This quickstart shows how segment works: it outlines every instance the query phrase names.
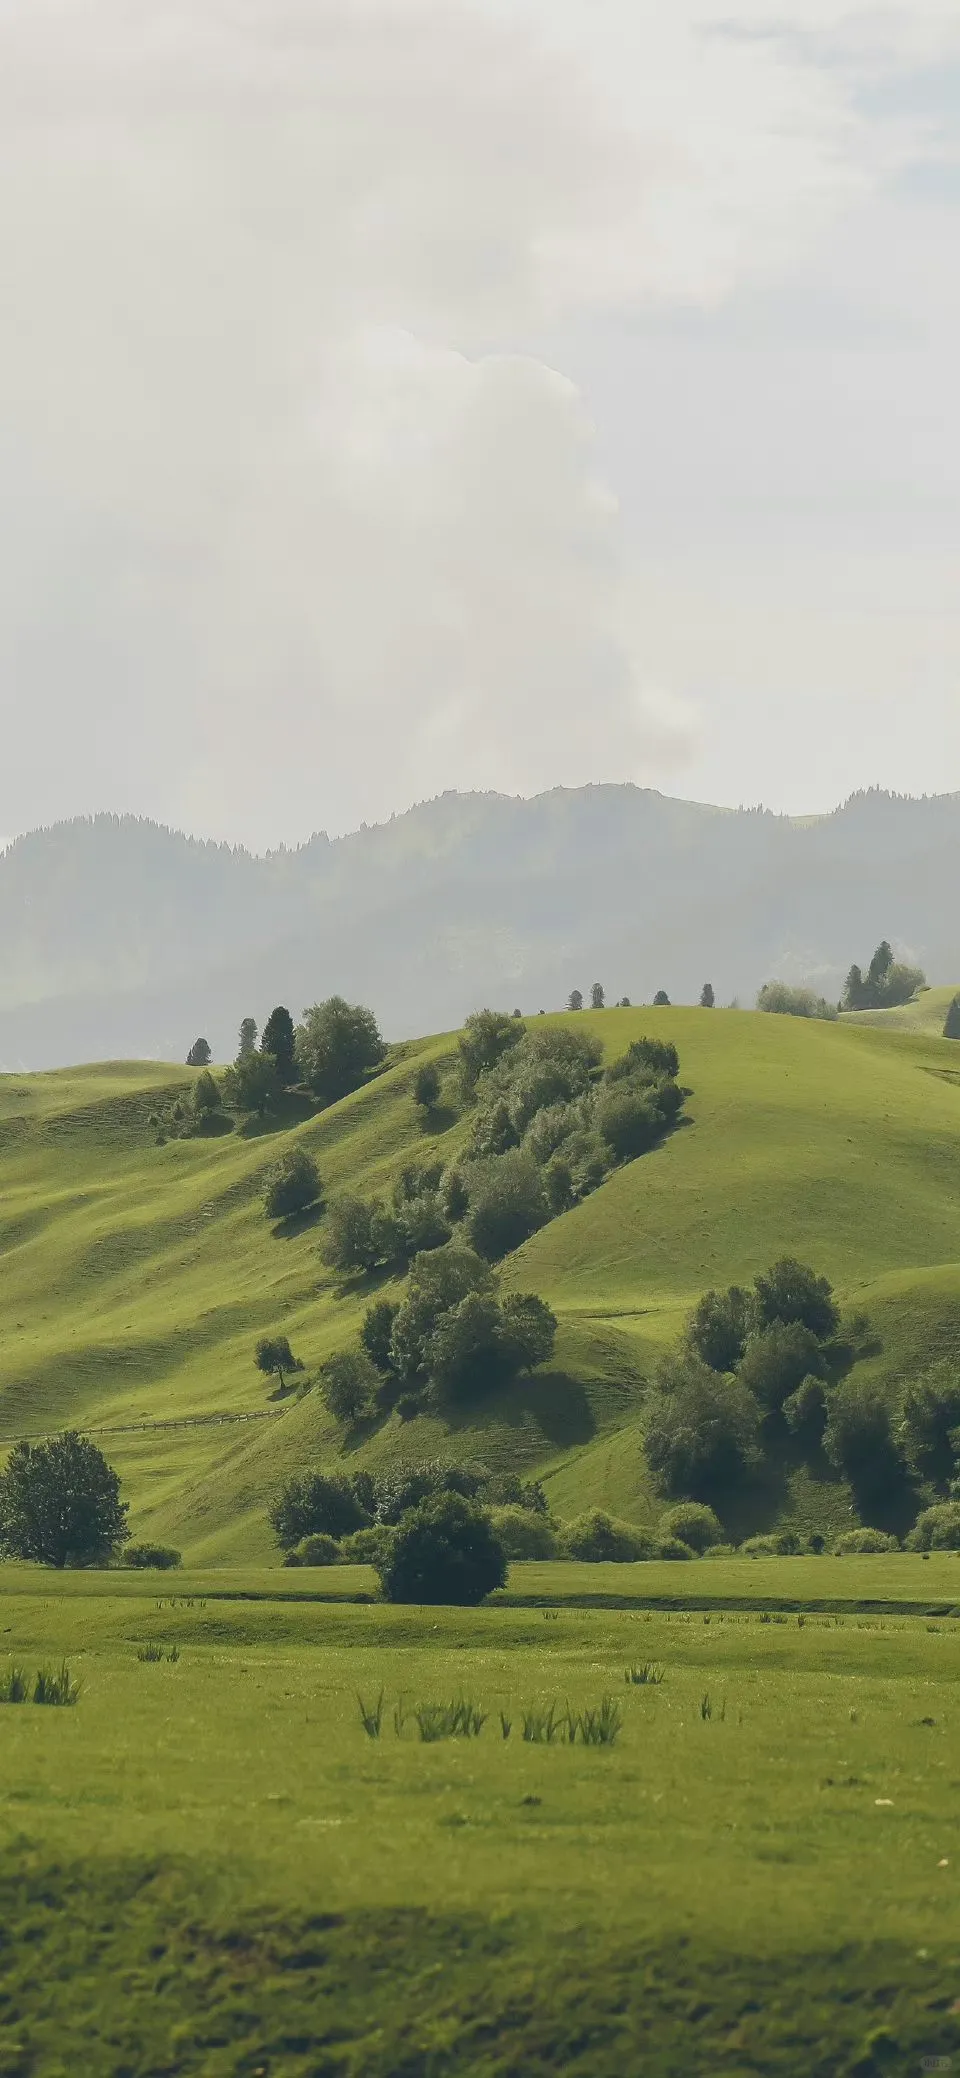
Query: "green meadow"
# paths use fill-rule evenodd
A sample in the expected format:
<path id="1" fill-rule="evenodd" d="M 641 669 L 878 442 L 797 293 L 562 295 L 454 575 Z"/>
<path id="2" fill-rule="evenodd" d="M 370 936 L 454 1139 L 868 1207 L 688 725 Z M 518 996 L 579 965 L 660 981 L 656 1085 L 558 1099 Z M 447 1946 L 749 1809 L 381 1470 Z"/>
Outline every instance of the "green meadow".
<path id="1" fill-rule="evenodd" d="M 261 1206 L 262 1179 L 281 1149 L 301 1139 L 316 1156 L 328 1198 L 343 1190 L 383 1191 L 411 1158 L 453 1155 L 466 1129 L 451 1106 L 425 1127 L 410 1094 L 416 1067 L 431 1058 L 452 1078 L 454 1036 L 399 1048 L 385 1074 L 323 1114 L 282 1116 L 223 1134 L 157 1144 L 148 1120 L 189 1089 L 190 1071 L 154 1064 L 114 1064 L 0 1081 L 0 1443 L 73 1423 L 94 1429 L 123 1474 L 134 1533 L 175 1543 L 192 1563 L 265 1564 L 274 1556 L 265 1510 L 279 1478 L 305 1461 L 337 1461 L 345 1440 L 316 1395 L 273 1401 L 251 1359 L 256 1336 L 277 1328 L 288 1334 L 308 1373 L 356 1335 L 372 1282 L 339 1278 L 321 1263 L 316 1219 L 270 1225 Z M 643 1031 L 675 1040 L 688 1096 L 685 1121 L 656 1150 L 613 1174 L 596 1194 L 537 1234 L 505 1264 L 506 1284 L 539 1292 L 556 1309 L 561 1327 L 551 1368 L 490 1399 L 454 1427 L 426 1415 L 404 1429 L 395 1415 L 350 1452 L 350 1464 L 447 1453 L 537 1473 L 562 1516 L 599 1502 L 642 1524 L 658 1513 L 641 1454 L 645 1379 L 703 1288 L 750 1278 L 778 1253 L 793 1252 L 831 1277 L 846 1308 L 867 1310 L 875 1333 L 867 1370 L 896 1392 L 905 1375 L 958 1347 L 960 1314 L 960 1061 L 952 1044 L 927 1027 L 814 1022 L 754 1013 L 668 1009 L 583 1013 L 613 1058 Z M 842 1482 L 815 1485 L 799 1470 L 776 1499 L 777 1519 L 820 1527 L 829 1538 L 850 1523 L 850 1497 Z"/>
<path id="2" fill-rule="evenodd" d="M 701 1562 L 675 1567 L 512 1569 L 507 1606 L 453 1612 L 301 1598 L 328 1578 L 264 1573 L 187 1572 L 170 1584 L 127 1574 L 45 1577 L 34 1568 L 6 1567 L 0 1577 L 1 1667 L 68 1663 L 82 1690 L 74 1708 L 0 1704 L 0 2069 L 5 2073 L 269 2073 L 271 2078 L 520 2073 L 900 2072 L 960 2050 L 958 1637 L 956 1619 L 929 1612 L 960 1590 L 960 1561 L 895 1557 L 861 1561 Z M 611 1571 L 708 1595 L 709 1609 L 511 1607 L 545 1569 L 609 1595 Z M 897 1614 L 749 1606 L 760 1585 L 807 1590 L 820 1563 L 822 1596 L 868 1588 Z M 523 1737 L 524 1723 L 581 1716 L 610 1697 L 620 1731 L 607 1746 Z M 464 1698 L 483 1718 L 477 1735 L 421 1739 L 416 1712 Z M 367 1736 L 357 1697 L 381 1726 Z"/>

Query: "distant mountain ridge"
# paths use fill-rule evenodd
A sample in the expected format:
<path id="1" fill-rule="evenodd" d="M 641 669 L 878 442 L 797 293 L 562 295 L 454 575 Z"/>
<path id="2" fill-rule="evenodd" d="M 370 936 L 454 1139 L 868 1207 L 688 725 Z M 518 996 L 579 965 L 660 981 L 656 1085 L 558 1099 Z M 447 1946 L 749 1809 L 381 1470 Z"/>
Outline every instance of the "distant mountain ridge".
<path id="1" fill-rule="evenodd" d="M 825 816 L 789 819 L 761 809 L 723 810 L 628 785 L 598 785 L 521 799 L 495 794 L 445 794 L 383 824 L 256 858 L 241 848 L 196 839 L 131 816 L 103 815 L 62 823 L 17 839 L 0 857 L 0 1067 L 19 1070 L 122 1055 L 182 1059 L 192 1038 L 203 1031 L 220 1060 L 233 1055 L 240 1016 L 264 1018 L 276 1000 L 294 1010 L 333 991 L 371 1003 L 391 1038 L 454 1026 L 482 1000 L 531 1011 L 562 1005 L 571 988 L 602 981 L 609 999 L 649 1000 L 657 988 L 690 1002 L 709 978 L 720 1001 L 751 1001 L 762 982 L 776 974 L 836 996 L 850 960 L 867 958 L 881 935 L 938 982 L 960 977 L 960 936 L 953 899 L 960 859 L 960 794 L 911 799 L 872 789 Z"/>

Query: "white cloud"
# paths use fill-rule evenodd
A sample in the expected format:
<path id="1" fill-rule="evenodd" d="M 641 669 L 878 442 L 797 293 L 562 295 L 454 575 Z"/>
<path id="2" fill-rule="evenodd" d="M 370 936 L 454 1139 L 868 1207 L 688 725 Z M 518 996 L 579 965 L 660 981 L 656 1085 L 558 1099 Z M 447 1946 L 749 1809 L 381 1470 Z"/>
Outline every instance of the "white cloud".
<path id="1" fill-rule="evenodd" d="M 10 751 L 0 778 L 0 820 L 6 828 L 95 805 L 133 806 L 263 842 L 369 817 L 447 784 L 517 787 L 668 771 L 690 744 L 690 709 L 677 694 L 650 691 L 643 635 L 624 611 L 617 499 L 599 483 L 586 407 L 571 381 L 517 346 L 561 318 L 680 299 L 709 307 L 746 280 L 786 268 L 838 213 L 856 204 L 904 143 L 856 113 L 841 69 L 807 62 L 785 35 L 735 33 L 714 0 L 199 0 L 158 10 L 143 0 L 0 0 L 0 304 L 0 524 L 10 544 L 0 572 L 0 683 Z M 954 21 L 934 0 L 912 0 L 910 51 L 940 48 Z M 867 36 L 866 10 L 812 0 L 807 28 Z"/>

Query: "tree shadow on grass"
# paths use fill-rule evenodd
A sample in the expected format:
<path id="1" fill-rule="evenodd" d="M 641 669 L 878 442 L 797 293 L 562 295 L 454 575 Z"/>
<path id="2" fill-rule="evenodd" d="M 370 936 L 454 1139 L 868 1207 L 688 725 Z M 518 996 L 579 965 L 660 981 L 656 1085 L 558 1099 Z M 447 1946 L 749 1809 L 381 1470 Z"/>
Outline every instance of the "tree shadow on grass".
<path id="1" fill-rule="evenodd" d="M 487 1397 L 478 1395 L 461 1404 L 446 1402 L 440 1410 L 449 1429 L 475 1428 L 483 1417 L 518 1428 L 531 1416 L 547 1440 L 561 1449 L 590 1441 L 596 1433 L 596 1421 L 584 1387 L 579 1381 L 562 1371 L 539 1371 L 531 1375 L 524 1375 Z"/>
<path id="2" fill-rule="evenodd" d="M 214 1139 L 228 1135 L 235 1130 L 235 1121 L 223 1112 L 204 1114 L 192 1128 L 192 1137 L 196 1139 Z"/>
<path id="3" fill-rule="evenodd" d="M 263 1116 L 253 1113 L 244 1117 L 237 1129 L 243 1139 L 255 1139 L 289 1130 L 315 1116 L 318 1108 L 313 1098 L 304 1092 L 291 1091 L 278 1098 Z"/>
<path id="4" fill-rule="evenodd" d="M 321 1200 L 298 1212 L 287 1215 L 276 1222 L 271 1229 L 271 1235 L 274 1240 L 291 1240 L 317 1226 L 322 1219 L 326 1207 Z"/>
<path id="5" fill-rule="evenodd" d="M 385 1264 L 368 1271 L 358 1271 L 346 1274 L 334 1288 L 333 1297 L 341 1301 L 372 1296 L 386 1284 L 396 1281 L 397 1277 L 403 1275 L 403 1269 L 396 1264 L 390 1265 Z"/>
<path id="6" fill-rule="evenodd" d="M 438 1136 L 450 1130 L 458 1121 L 460 1114 L 453 1106 L 439 1104 L 425 1111 L 421 1120 L 421 1132 L 425 1137 Z"/>

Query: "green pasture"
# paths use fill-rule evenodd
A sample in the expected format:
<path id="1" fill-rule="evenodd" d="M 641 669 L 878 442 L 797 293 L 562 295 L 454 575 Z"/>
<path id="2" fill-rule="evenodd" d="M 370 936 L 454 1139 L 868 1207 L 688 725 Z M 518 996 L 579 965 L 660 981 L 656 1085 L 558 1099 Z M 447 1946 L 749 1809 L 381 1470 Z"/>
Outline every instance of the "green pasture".
<path id="1" fill-rule="evenodd" d="M 128 1062 L 0 1081 L 0 1444 L 74 1423 L 92 1429 L 123 1476 L 134 1532 L 174 1542 L 198 1564 L 261 1565 L 273 1555 L 266 1513 L 270 1492 L 291 1467 L 341 1459 L 346 1443 L 317 1396 L 272 1400 L 251 1359 L 255 1338 L 273 1328 L 287 1333 L 310 1376 L 329 1353 L 354 1338 L 376 1282 L 337 1278 L 320 1262 L 318 1218 L 270 1225 L 261 1208 L 262 1179 L 280 1150 L 299 1138 L 316 1154 L 326 1193 L 387 1191 L 399 1168 L 415 1158 L 453 1155 L 466 1130 L 451 1104 L 426 1126 L 412 1101 L 412 1079 L 421 1061 L 434 1057 L 450 1080 L 456 1039 L 448 1034 L 401 1049 L 386 1073 L 327 1112 L 307 1117 L 297 1110 L 231 1132 L 157 1145 L 148 1119 L 190 1088 L 191 1070 Z M 542 1476 L 561 1515 L 600 1502 L 641 1523 L 657 1515 L 642 1453 L 645 1380 L 704 1287 L 750 1278 L 776 1254 L 794 1252 L 829 1274 L 848 1309 L 866 1309 L 877 1333 L 869 1367 L 895 1394 L 912 1371 L 960 1348 L 960 1063 L 956 1049 L 917 1015 L 909 1029 L 844 1020 L 831 1024 L 743 1012 L 641 1009 L 583 1013 L 613 1057 L 644 1030 L 676 1041 L 688 1117 L 656 1150 L 616 1172 L 589 1200 L 536 1235 L 503 1266 L 507 1285 L 541 1292 L 560 1316 L 557 1350 L 549 1369 L 482 1403 L 452 1424 L 426 1415 L 404 1428 L 395 1416 L 348 1451 L 350 1463 L 457 1454 Z M 815 1485 L 799 1470 L 776 1500 L 778 1518 L 818 1526 L 830 1539 L 853 1519 L 843 1482 Z M 221 1416 L 266 1413 L 273 1418 L 232 1424 Z"/>
<path id="2" fill-rule="evenodd" d="M 924 1615 L 770 1614 L 732 1601 L 732 1565 L 743 1588 L 770 1586 L 760 1562 L 697 1567 L 722 1576 L 713 1610 L 495 1607 L 468 1612 L 287 1599 L 320 1576 L 189 1574 L 174 1582 L 124 1575 L 49 1576 L 14 1566 L 0 1572 L 0 1668 L 69 1661 L 83 1688 L 74 1709 L 0 1704 L 0 2072 L 23 2074 L 269 2073 L 271 2078 L 527 2073 L 900 2072 L 959 2049 L 958 1621 Z M 607 1694 L 622 1707 L 622 1731 L 612 1747 L 524 1742 L 522 1715 L 552 1701 L 575 1716 Z M 950 1561 L 822 1562 L 824 1598 L 870 1575 L 895 1597 L 949 1594 Z M 466 1696 L 486 1715 L 479 1737 L 420 1742 L 416 1706 Z M 816 1561 L 768 1561 L 788 1601 Z M 692 1573 L 693 1567 L 552 1568 L 568 1575 Z M 380 1738 L 364 1735 L 356 1696 L 384 1698 Z M 626 1670 L 663 1669 L 660 1683 L 624 1681 Z"/>

